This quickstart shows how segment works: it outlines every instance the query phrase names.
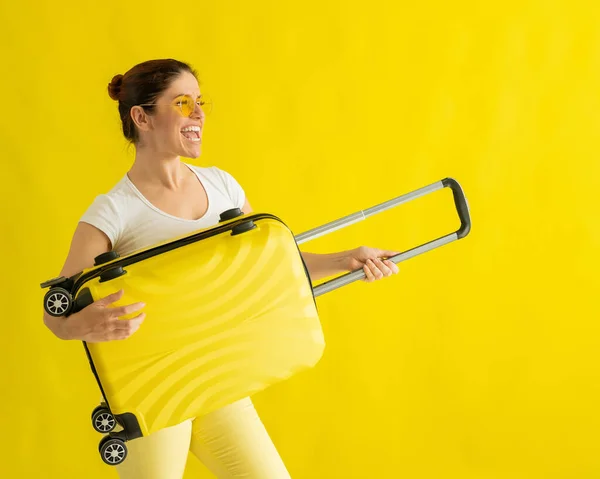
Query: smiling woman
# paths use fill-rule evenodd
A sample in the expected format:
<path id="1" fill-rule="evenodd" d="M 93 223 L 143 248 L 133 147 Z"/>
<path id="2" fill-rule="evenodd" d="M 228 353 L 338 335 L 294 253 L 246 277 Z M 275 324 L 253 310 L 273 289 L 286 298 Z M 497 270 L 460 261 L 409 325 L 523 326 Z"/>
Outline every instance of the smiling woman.
<path id="1" fill-rule="evenodd" d="M 177 143 L 183 143 L 184 147 L 191 147 L 182 139 L 186 139 L 196 143 L 201 143 L 201 134 L 203 122 L 209 106 L 200 93 L 197 74 L 188 64 L 175 60 L 151 60 L 135 66 L 124 75 L 115 75 L 108 87 L 110 97 L 119 102 L 119 111 L 122 123 L 123 132 L 126 138 L 139 146 L 145 146 L 149 139 L 171 148 L 176 147 Z M 185 154 L 192 159 L 200 155 L 200 150 L 192 149 Z M 176 135 L 171 127 L 178 127 Z M 196 106 L 200 107 L 197 111 Z"/>
<path id="2" fill-rule="evenodd" d="M 139 249 L 218 224 L 222 212 L 236 207 L 249 214 L 251 208 L 243 188 L 231 174 L 216 167 L 199 167 L 182 162 L 180 157 L 195 158 L 200 157 L 204 122 L 210 106 L 200 91 L 197 75 L 190 65 L 176 60 L 153 60 L 137 65 L 123 75 L 115 75 L 108 86 L 109 96 L 117 102 L 124 136 L 136 147 L 135 160 L 130 169 L 108 193 L 99 195 L 81 218 L 60 276 L 69 277 L 92 266 L 96 257 L 111 250 L 123 256 Z M 219 477 L 253 477 L 282 479 L 290 476 L 248 397 L 200 418 L 184 422 L 130 442 L 126 460 L 116 466 L 122 479 L 143 478 L 182 479 L 189 449 Z M 118 291 L 67 317 L 44 316 L 45 323 L 59 338 L 95 342 L 124 339 L 135 333 L 144 319 L 143 302 L 111 308 L 124 294 Z M 364 269 L 368 282 L 399 272 L 396 264 L 382 259 L 397 252 L 361 247 L 350 251 L 328 254 L 302 253 L 311 280 L 360 268 Z M 104 458 L 109 462 L 118 457 L 119 450 L 109 450 L 118 456 Z"/>

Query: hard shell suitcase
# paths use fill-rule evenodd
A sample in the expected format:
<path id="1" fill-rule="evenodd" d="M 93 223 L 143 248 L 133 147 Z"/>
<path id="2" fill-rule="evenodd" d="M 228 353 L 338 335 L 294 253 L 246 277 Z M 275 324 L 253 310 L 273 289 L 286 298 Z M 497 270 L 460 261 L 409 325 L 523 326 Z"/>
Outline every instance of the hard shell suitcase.
<path id="1" fill-rule="evenodd" d="M 365 277 L 362 269 L 339 277 L 313 288 L 298 246 L 304 242 L 364 219 L 372 215 L 445 187 L 451 187 L 461 224 L 460 230 L 388 259 L 397 263 L 466 236 L 470 230 L 470 215 L 462 189 L 454 179 L 448 178 L 363 211 L 342 218 L 294 237 L 289 228 L 277 217 L 264 213 L 244 214 L 238 209 L 223 212 L 220 224 L 119 257 L 115 252 L 104 253 L 95 259 L 95 265 L 69 278 L 60 277 L 42 283 L 42 288 L 50 288 L 44 297 L 44 309 L 53 316 L 67 316 L 120 289 L 126 292 L 116 305 L 144 301 L 147 319 L 139 330 L 126 340 L 84 344 L 90 365 L 105 401 L 92 412 L 92 424 L 98 432 L 109 434 L 100 441 L 100 454 L 105 463 L 115 465 L 125 460 L 127 453 L 125 442 L 202 415 L 260 391 L 315 365 L 321 359 L 325 344 L 315 297 Z M 114 432 L 117 422 L 123 430 Z"/>

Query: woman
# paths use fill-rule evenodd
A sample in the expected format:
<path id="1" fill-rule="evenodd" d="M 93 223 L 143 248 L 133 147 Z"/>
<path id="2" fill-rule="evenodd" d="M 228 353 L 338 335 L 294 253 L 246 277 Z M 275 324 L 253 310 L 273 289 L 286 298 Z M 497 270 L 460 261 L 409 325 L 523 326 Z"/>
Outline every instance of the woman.
<path id="1" fill-rule="evenodd" d="M 230 174 L 216 167 L 197 167 L 181 161 L 181 157 L 196 158 L 200 155 L 205 114 L 196 72 L 188 65 L 173 59 L 148 61 L 134 67 L 124 75 L 115 75 L 108 87 L 110 98 L 117 100 L 124 136 L 137 147 L 133 166 L 108 193 L 98 195 L 78 223 L 61 275 L 70 276 L 92 265 L 95 257 L 104 252 L 114 250 L 122 256 L 141 248 L 217 224 L 221 212 L 238 206 L 245 213 L 251 213 L 251 206 L 242 187 Z M 290 477 L 254 408 L 249 397 L 209 414 L 129 442 L 127 459 L 117 467 L 121 479 L 179 479 L 183 476 L 189 449 L 219 478 L 247 477 L 261 479 L 281 479 Z M 97 301 L 67 318 L 44 315 L 45 324 L 60 339 L 94 342 L 124 339 L 135 333 L 145 318 L 142 312 L 125 321 L 118 317 L 138 312 L 143 306 L 142 302 L 111 308 L 124 294 L 119 291 Z M 365 247 L 331 254 L 301 253 L 312 281 L 363 267 L 368 282 L 398 273 L 395 263 L 381 259 L 398 253 Z"/>

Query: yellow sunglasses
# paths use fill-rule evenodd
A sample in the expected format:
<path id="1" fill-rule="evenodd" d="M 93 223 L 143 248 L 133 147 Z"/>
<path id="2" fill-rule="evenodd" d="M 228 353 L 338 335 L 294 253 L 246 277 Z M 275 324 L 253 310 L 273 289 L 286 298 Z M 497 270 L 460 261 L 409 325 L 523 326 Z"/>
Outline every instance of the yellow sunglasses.
<path id="1" fill-rule="evenodd" d="M 190 95 L 180 95 L 173 100 L 171 104 L 174 107 L 179 111 L 182 116 L 186 117 L 190 117 L 195 110 L 196 105 L 202 109 L 205 115 L 208 115 L 212 109 L 212 103 L 205 95 L 201 95 L 194 100 Z M 139 106 L 154 106 L 159 104 L 157 103 L 147 103 L 138 105 Z"/>

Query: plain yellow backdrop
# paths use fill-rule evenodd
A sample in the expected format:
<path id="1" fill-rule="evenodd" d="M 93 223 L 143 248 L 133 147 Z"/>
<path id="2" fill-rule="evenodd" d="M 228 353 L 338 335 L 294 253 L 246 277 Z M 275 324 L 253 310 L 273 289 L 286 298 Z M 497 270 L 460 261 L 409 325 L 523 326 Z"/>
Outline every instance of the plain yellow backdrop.
<path id="1" fill-rule="evenodd" d="M 42 324 L 41 282 L 59 273 L 78 219 L 97 194 L 107 191 L 131 166 L 134 150 L 122 139 L 116 106 L 105 89 L 112 76 L 146 59 L 171 57 L 190 62 L 200 73 L 203 89 L 215 105 L 206 125 L 203 155 L 194 163 L 220 166 L 242 183 L 255 210 L 277 213 L 297 233 L 449 176 L 456 178 L 466 190 L 474 225 L 469 237 L 402 264 L 399 276 L 369 286 L 359 282 L 318 299 L 328 345 L 320 365 L 256 396 L 255 403 L 294 479 L 406 478 L 417 479 L 590 479 L 600 477 L 599 352 L 600 172 L 597 149 L 600 130 L 600 8 L 597 3 L 570 0 L 374 2 L 308 0 L 300 3 L 269 1 L 176 4 L 152 0 L 124 2 L 2 2 L 0 7 L 2 188 L 0 200 L 3 256 L 0 412 L 2 416 L 0 476 L 8 478 L 110 478 L 117 474 L 101 462 L 89 417 L 99 395 L 80 342 L 58 341 Z M 447 189 L 305 245 L 304 251 L 329 252 L 365 245 L 403 250 L 455 229 L 458 224 Z M 192 455 L 185 479 L 210 477 Z"/>

